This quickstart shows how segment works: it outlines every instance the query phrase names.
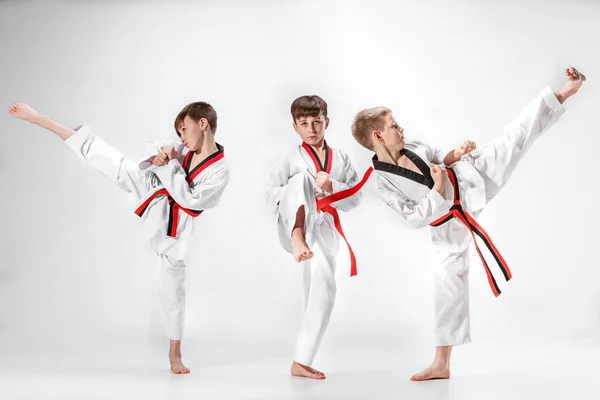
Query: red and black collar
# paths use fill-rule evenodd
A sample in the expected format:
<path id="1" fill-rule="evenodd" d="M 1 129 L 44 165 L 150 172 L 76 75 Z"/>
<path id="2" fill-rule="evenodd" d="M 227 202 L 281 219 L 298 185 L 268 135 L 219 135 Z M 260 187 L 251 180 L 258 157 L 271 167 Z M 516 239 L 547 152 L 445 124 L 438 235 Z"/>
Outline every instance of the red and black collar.
<path id="1" fill-rule="evenodd" d="M 224 157 L 224 147 L 216 142 L 216 145 L 218 150 L 210 155 L 206 158 L 190 171 L 192 160 L 192 153 L 191 151 L 187 153 L 183 161 L 183 167 L 186 174 L 188 183 L 192 182 L 199 174 L 209 166 L 220 160 Z"/>
<path id="2" fill-rule="evenodd" d="M 331 173 L 333 153 L 332 155 L 332 150 L 327 144 L 324 140 L 324 145 L 326 153 L 325 162 L 322 164 L 315 150 L 309 145 L 304 142 L 303 141 L 302 146 L 311 158 L 315 166 L 317 172 L 323 171 L 329 174 Z"/>

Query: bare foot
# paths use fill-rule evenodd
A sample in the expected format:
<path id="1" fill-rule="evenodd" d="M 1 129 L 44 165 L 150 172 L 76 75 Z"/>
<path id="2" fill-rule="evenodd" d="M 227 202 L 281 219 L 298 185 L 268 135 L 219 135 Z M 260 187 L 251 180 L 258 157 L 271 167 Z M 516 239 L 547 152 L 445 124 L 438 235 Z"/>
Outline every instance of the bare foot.
<path id="1" fill-rule="evenodd" d="M 299 262 L 307 260 L 313 257 L 314 253 L 311 251 L 306 242 L 302 228 L 295 228 L 292 233 L 291 239 L 291 243 L 293 256 L 296 262 Z"/>
<path id="2" fill-rule="evenodd" d="M 326 379 L 325 375 L 321 372 L 312 368 L 298 363 L 294 361 L 291 367 L 291 375 L 297 377 L 303 377 L 315 379 Z"/>
<path id="3" fill-rule="evenodd" d="M 28 105 L 24 103 L 14 103 L 9 107 L 8 112 L 12 115 L 20 119 L 25 120 L 29 122 L 36 123 L 43 115 Z"/>
<path id="4" fill-rule="evenodd" d="M 437 379 L 450 379 L 450 371 L 447 365 L 442 365 L 434 363 L 424 370 L 417 373 L 413 375 L 410 379 L 412 381 L 423 381 Z"/>
<path id="5" fill-rule="evenodd" d="M 171 371 L 175 374 L 189 374 L 190 370 L 183 364 L 180 356 L 178 357 L 171 357 L 170 355 L 169 360 L 170 358 Z"/>
<path id="6" fill-rule="evenodd" d="M 568 67 L 565 71 L 568 80 L 565 84 L 562 89 L 557 92 L 557 97 L 562 103 L 577 92 L 585 81 L 586 81 L 586 77 L 573 67 Z"/>

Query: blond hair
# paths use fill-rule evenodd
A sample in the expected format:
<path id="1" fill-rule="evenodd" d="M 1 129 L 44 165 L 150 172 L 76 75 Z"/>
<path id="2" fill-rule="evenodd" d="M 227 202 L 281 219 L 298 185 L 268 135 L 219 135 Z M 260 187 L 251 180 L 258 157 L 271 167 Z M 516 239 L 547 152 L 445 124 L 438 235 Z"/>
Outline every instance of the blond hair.
<path id="1" fill-rule="evenodd" d="M 372 151 L 373 151 L 373 144 L 371 135 L 374 130 L 383 130 L 384 126 L 384 117 L 392 111 L 385 107 L 376 107 L 374 108 L 366 109 L 359 112 L 355 117 L 352 126 L 352 134 L 356 141 L 364 147 Z"/>

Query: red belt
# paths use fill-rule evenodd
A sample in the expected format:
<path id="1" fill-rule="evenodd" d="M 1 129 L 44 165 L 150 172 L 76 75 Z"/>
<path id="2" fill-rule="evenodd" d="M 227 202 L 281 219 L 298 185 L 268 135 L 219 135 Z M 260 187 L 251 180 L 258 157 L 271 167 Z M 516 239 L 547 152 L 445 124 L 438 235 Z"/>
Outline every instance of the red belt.
<path id="1" fill-rule="evenodd" d="M 365 173 L 361 181 L 356 185 L 351 188 L 337 192 L 316 201 L 316 205 L 317 211 L 322 211 L 331 214 L 334 220 L 334 224 L 338 232 L 342 237 L 346 243 L 350 254 L 351 266 L 351 271 L 350 276 L 354 276 L 357 275 L 357 268 L 355 255 L 347 239 L 346 238 L 342 228 L 341 223 L 337 210 L 330 204 L 332 203 L 349 197 L 357 193 L 362 187 L 365 184 L 373 170 L 371 166 Z"/>
<path id="2" fill-rule="evenodd" d="M 171 237 L 176 237 L 177 232 L 178 218 L 178 213 L 180 209 L 185 212 L 192 217 L 197 217 L 204 211 L 202 210 L 199 211 L 188 209 L 179 205 L 171 196 L 166 189 L 160 189 L 154 193 L 142 204 L 135 210 L 135 214 L 137 214 L 140 218 L 143 215 L 150 203 L 153 198 L 159 195 L 163 195 L 167 196 L 170 209 L 169 212 L 169 218 L 167 230 L 167 235 Z"/>
<path id="3" fill-rule="evenodd" d="M 467 228 L 471 234 L 478 254 L 484 266 L 490 286 L 495 296 L 498 296 L 501 292 L 494 277 L 493 276 L 486 261 L 481 252 L 476 240 L 475 233 L 481 238 L 497 262 L 507 282 L 511 279 L 512 275 L 505 261 L 485 231 L 461 206 L 460 199 L 459 189 L 454 171 L 447 167 L 448 176 L 454 189 L 454 204 L 448 213 L 430 224 L 430 226 L 439 226 L 454 218 L 459 219 Z"/>

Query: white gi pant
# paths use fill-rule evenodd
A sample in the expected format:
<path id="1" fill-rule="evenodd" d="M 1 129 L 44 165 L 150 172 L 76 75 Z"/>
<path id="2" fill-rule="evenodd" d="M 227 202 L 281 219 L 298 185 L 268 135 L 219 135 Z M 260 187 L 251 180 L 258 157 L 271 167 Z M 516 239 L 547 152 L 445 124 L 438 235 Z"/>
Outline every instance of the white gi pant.
<path id="1" fill-rule="evenodd" d="M 303 273 L 303 303 L 304 309 L 301 328 L 298 336 L 294 360 L 303 365 L 308 366 L 312 365 L 328 325 L 335 301 L 336 293 L 336 281 L 335 277 L 336 261 L 336 255 L 339 249 L 339 235 L 335 229 L 331 215 L 321 212 L 317 213 L 314 191 L 314 178 L 306 173 L 299 173 L 289 179 L 285 192 L 279 204 L 278 213 L 278 225 L 281 244 L 287 251 L 291 253 L 291 235 L 295 222 L 297 212 L 300 206 L 305 206 L 305 230 L 307 242 L 314 254 L 312 258 L 300 263 Z"/>
<path id="2" fill-rule="evenodd" d="M 437 346 L 458 345 L 470 342 L 469 303 L 468 277 L 469 271 L 469 247 L 472 242 L 471 234 L 459 220 L 454 219 L 438 227 L 431 227 L 438 265 L 434 278 L 435 332 Z M 459 166 L 460 163 L 470 163 L 483 180 L 486 205 L 493 199 L 507 182 L 518 163 L 531 147 L 534 142 L 555 123 L 565 110 L 550 89 L 546 87 L 506 128 L 502 135 L 465 156 L 460 162 L 451 167 L 457 172 L 457 179 L 461 182 L 460 171 L 471 168 L 469 165 Z M 474 210 L 467 204 L 463 204 L 464 209 L 474 218 L 478 217 L 482 207 Z M 461 196 L 467 191 L 475 189 L 465 184 L 460 184 Z M 495 261 L 487 259 L 492 268 Z M 478 256 L 475 262 L 480 263 Z"/>
<path id="3" fill-rule="evenodd" d="M 93 168 L 100 172 L 122 189 L 128 193 L 136 205 L 151 194 L 160 183 L 155 174 L 141 170 L 137 162 L 125 159 L 122 154 L 97 136 L 91 135 L 89 128 L 85 127 L 86 132 L 78 132 L 69 138 L 65 142 L 78 156 L 84 160 Z M 185 295 L 184 283 L 185 279 L 185 264 L 183 260 L 178 260 L 164 254 L 156 253 L 155 288 L 160 305 L 162 317 L 166 331 L 170 338 L 174 340 L 182 340 L 184 317 Z M 80 136 L 84 134 L 87 136 L 84 141 Z"/>

